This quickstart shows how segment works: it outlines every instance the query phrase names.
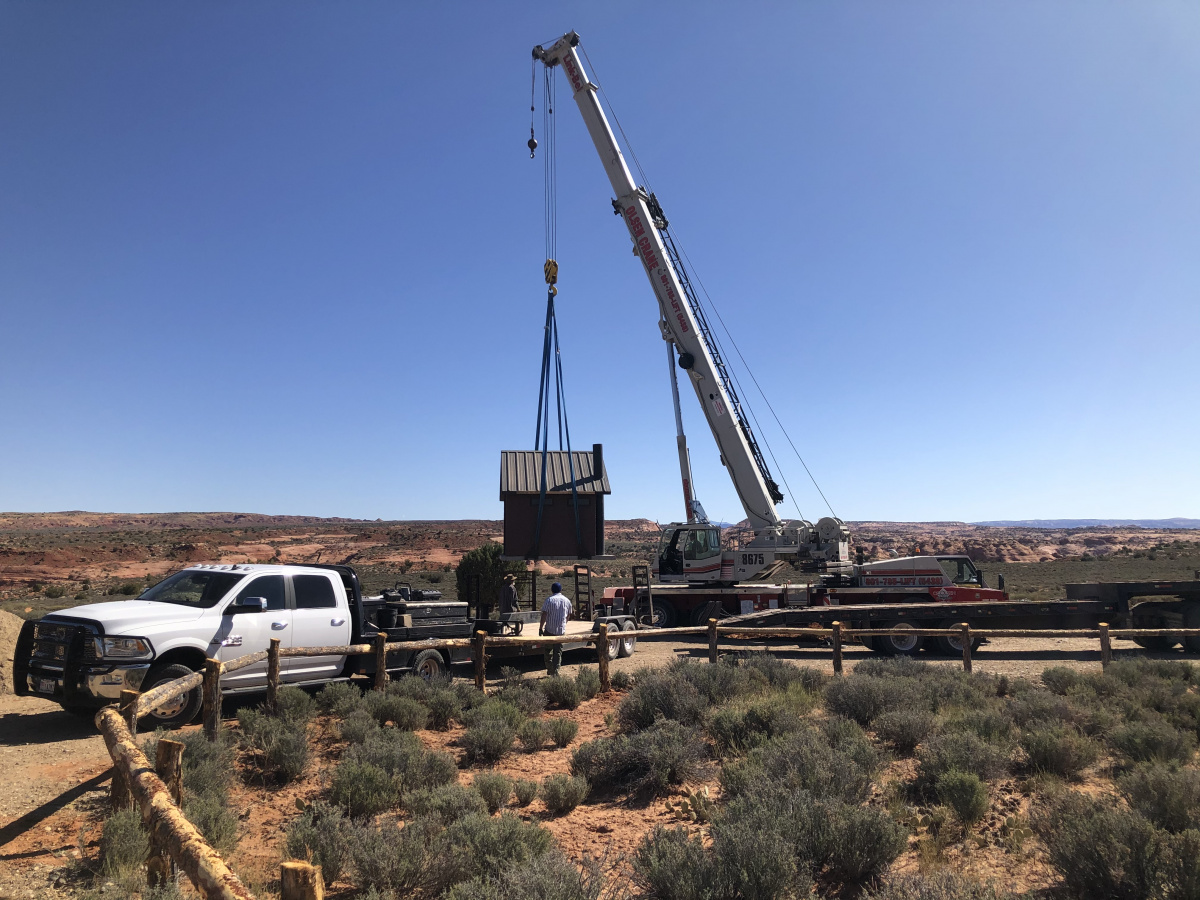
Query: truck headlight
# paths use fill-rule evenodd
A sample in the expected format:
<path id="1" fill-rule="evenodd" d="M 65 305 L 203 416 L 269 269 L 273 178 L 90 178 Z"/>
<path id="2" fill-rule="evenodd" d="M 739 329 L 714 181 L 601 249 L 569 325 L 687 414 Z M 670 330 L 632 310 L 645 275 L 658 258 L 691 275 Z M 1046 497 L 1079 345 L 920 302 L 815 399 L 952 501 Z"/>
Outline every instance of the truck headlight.
<path id="1" fill-rule="evenodd" d="M 149 641 L 143 638 L 131 637 L 105 637 L 96 639 L 97 652 L 100 657 L 106 659 L 137 660 L 152 659 L 154 651 Z"/>

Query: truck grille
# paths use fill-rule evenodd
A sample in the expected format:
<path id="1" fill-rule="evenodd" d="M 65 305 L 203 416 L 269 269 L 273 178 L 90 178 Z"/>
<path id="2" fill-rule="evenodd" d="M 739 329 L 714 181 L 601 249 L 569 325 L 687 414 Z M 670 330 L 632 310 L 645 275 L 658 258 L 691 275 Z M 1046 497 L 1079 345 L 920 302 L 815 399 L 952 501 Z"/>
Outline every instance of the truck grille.
<path id="1" fill-rule="evenodd" d="M 91 635 L 90 630 L 82 626 L 59 622 L 39 622 L 34 628 L 34 638 L 31 656 L 33 660 L 56 666 L 64 666 L 71 660 L 86 662 L 93 662 L 96 658 L 94 643 L 90 639 Z"/>

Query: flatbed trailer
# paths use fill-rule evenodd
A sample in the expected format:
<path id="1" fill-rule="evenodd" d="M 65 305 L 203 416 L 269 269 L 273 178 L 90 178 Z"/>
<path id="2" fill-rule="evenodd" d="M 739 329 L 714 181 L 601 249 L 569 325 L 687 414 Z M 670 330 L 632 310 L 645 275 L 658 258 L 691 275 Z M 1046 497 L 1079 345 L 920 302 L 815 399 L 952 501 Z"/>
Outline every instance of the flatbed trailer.
<path id="1" fill-rule="evenodd" d="M 957 637 L 925 638 L 905 633 L 915 629 L 952 627 L 965 622 L 976 628 L 1036 630 L 1089 630 L 1104 622 L 1115 628 L 1200 628 L 1200 581 L 1073 584 L 1066 586 L 1067 598 L 1045 601 L 920 602 L 899 604 L 805 605 L 799 595 L 786 605 L 722 618 L 721 625 L 745 625 L 748 629 L 792 627 L 828 628 L 835 620 L 852 629 L 890 629 L 895 636 L 862 638 L 871 649 L 887 655 L 913 655 L 926 646 L 950 654 L 961 654 L 961 642 Z M 1177 639 L 1154 636 L 1137 640 L 1148 649 L 1169 650 L 1181 642 Z M 1200 638 L 1184 639 L 1188 651 L 1200 653 Z"/>

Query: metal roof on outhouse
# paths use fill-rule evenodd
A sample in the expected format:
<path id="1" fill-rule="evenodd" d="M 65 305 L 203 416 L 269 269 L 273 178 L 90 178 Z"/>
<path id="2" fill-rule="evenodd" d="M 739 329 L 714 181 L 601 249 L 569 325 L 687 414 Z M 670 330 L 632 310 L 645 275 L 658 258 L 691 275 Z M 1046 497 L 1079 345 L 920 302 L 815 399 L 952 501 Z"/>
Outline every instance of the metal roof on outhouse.
<path id="1" fill-rule="evenodd" d="M 540 451 L 502 451 L 500 488 L 501 500 L 507 494 L 539 494 L 541 489 L 541 469 L 542 455 Z M 571 451 L 570 456 L 574 466 L 575 490 L 579 493 L 593 493 L 611 494 L 611 489 L 606 469 L 596 476 L 592 451 Z M 571 492 L 571 472 L 566 451 L 551 451 L 546 454 L 546 479 L 548 492 Z"/>

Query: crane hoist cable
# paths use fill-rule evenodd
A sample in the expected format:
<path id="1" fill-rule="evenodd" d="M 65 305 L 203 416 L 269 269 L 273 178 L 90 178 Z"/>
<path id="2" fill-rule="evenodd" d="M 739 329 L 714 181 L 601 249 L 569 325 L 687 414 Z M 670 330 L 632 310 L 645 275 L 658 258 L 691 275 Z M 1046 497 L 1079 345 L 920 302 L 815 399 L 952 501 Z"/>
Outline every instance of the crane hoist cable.
<path id="1" fill-rule="evenodd" d="M 565 450 L 571 489 L 577 556 L 584 558 L 575 462 L 571 447 L 555 301 L 557 293 L 558 265 L 556 259 L 556 192 L 557 184 L 554 97 L 555 80 L 553 71 L 546 68 L 543 87 L 544 97 L 543 117 L 544 163 L 544 215 L 546 260 L 543 268 L 547 298 L 534 451 L 540 451 L 539 495 L 532 553 L 534 559 L 540 557 L 542 528 L 548 488 L 548 466 L 550 435 L 550 409 L 553 402 L 556 412 L 559 452 Z M 533 89 L 531 85 L 531 135 L 527 145 L 533 159 L 537 146 L 533 125 Z"/>

